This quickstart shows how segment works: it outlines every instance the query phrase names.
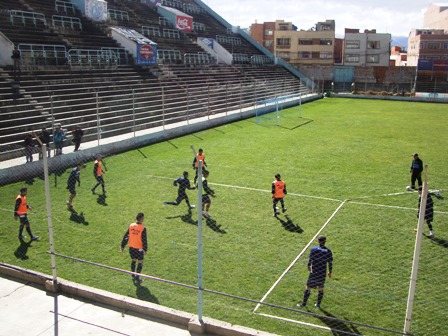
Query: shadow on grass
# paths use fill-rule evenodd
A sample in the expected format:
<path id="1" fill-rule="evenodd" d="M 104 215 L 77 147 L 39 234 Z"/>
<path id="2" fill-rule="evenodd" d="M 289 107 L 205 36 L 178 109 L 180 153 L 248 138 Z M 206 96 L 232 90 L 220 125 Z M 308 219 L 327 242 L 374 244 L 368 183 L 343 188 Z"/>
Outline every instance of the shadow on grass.
<path id="1" fill-rule="evenodd" d="M 278 217 L 275 217 L 282 225 L 285 230 L 292 232 L 299 233 L 303 233 L 304 231 L 301 227 L 293 223 L 293 222 L 289 217 L 288 215 L 285 215 L 286 220 L 283 219 L 277 216 Z"/>
<path id="2" fill-rule="evenodd" d="M 197 226 L 198 224 L 197 220 L 193 219 L 193 214 L 191 210 L 189 210 L 186 214 L 182 215 L 166 217 L 166 219 L 174 219 L 179 218 L 185 223 Z M 225 230 L 221 229 L 221 225 L 217 224 L 216 220 L 213 219 L 209 217 L 210 218 L 204 218 L 203 221 L 205 220 L 206 225 L 214 231 L 222 234 L 226 234 L 227 233 Z"/>
<path id="3" fill-rule="evenodd" d="M 187 214 L 175 216 L 166 217 L 166 219 L 174 219 L 179 218 L 185 223 L 197 226 L 197 221 L 192 218 L 192 212 L 190 209 Z"/>
<path id="4" fill-rule="evenodd" d="M 70 218 L 70 220 L 76 223 L 82 224 L 87 226 L 89 224 L 86 220 L 84 215 L 83 212 L 78 213 L 77 211 L 73 209 L 69 209 L 70 213 L 71 213 Z"/>
<path id="5" fill-rule="evenodd" d="M 139 149 L 136 150 L 142 155 L 142 157 L 146 159 L 148 157 Z"/>
<path id="6" fill-rule="evenodd" d="M 18 239 L 20 240 L 20 244 L 14 253 L 14 254 L 17 259 L 26 260 L 30 258 L 27 255 L 28 249 L 31 245 L 31 240 L 30 242 L 26 242 L 22 239 Z"/>
<path id="7" fill-rule="evenodd" d="M 148 288 L 140 284 L 136 286 L 136 294 L 137 298 L 143 301 L 151 302 L 154 303 L 159 304 L 159 302 L 156 296 L 153 295 Z"/>
<path id="8" fill-rule="evenodd" d="M 448 241 L 446 239 L 434 237 L 434 238 L 429 237 L 428 235 L 425 235 L 426 237 L 436 244 L 440 245 L 441 247 L 448 248 Z"/>
<path id="9" fill-rule="evenodd" d="M 106 200 L 107 196 L 103 194 L 99 195 L 98 195 L 97 199 L 97 203 L 103 206 L 108 206 L 108 203 L 107 205 Z"/>
<path id="10" fill-rule="evenodd" d="M 349 322 L 345 320 L 340 320 L 335 316 L 329 312 L 321 308 L 320 309 L 326 316 L 318 315 L 317 317 L 330 328 L 333 335 L 362 335 L 358 329 L 354 325 Z"/>
<path id="11" fill-rule="evenodd" d="M 221 225 L 218 225 L 216 221 L 216 220 L 213 219 L 209 217 L 210 218 L 206 218 L 206 225 L 214 231 L 222 234 L 226 234 L 227 232 L 225 230 L 221 229 Z"/>

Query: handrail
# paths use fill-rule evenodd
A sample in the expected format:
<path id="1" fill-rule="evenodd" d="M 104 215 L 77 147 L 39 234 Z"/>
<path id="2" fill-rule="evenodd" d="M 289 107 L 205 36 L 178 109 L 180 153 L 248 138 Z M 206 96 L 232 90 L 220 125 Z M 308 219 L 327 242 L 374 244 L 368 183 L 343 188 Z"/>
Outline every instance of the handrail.
<path id="1" fill-rule="evenodd" d="M 22 19 L 21 20 L 22 24 L 26 27 L 26 21 L 28 20 L 32 20 L 34 24 L 35 27 L 37 27 L 37 22 L 40 21 L 44 24 L 45 27 L 47 27 L 47 22 L 44 14 L 42 13 L 33 12 L 20 10 L 10 10 L 10 20 L 12 25 L 14 25 L 14 18 Z"/>

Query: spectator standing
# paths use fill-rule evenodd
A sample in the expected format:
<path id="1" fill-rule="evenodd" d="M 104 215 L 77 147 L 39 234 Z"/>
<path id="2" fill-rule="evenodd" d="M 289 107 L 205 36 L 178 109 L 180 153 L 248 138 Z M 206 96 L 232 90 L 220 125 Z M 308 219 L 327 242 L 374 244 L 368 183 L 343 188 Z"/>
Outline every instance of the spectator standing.
<path id="1" fill-rule="evenodd" d="M 273 205 L 273 209 L 274 213 L 273 216 L 275 217 L 279 214 L 277 205 L 279 201 L 280 202 L 282 209 L 283 213 L 287 211 L 284 204 L 284 197 L 287 193 L 286 187 L 286 183 L 285 182 L 281 180 L 281 175 L 276 173 L 275 178 L 275 179 L 272 183 L 271 189 Z"/>
<path id="2" fill-rule="evenodd" d="M 55 155 L 62 155 L 63 141 L 66 135 L 66 132 L 62 129 L 60 125 L 55 125 L 55 129 L 53 133 L 53 139 L 55 147 Z"/>
<path id="3" fill-rule="evenodd" d="M 25 227 L 32 240 L 36 240 L 40 237 L 33 235 L 31 230 L 29 221 L 27 217 L 27 212 L 32 209 L 27 203 L 27 189 L 28 188 L 24 187 L 20 189 L 20 194 L 16 198 L 15 206 L 14 211 L 14 216 L 16 220 L 20 218 L 20 224 L 18 237 L 21 241 L 27 237 L 23 235 L 23 228 Z"/>
<path id="4" fill-rule="evenodd" d="M 419 157 L 419 156 L 416 152 L 413 156 L 413 160 L 412 160 L 410 169 L 411 177 L 411 183 L 409 187 L 407 189 L 411 191 L 411 190 L 415 190 L 415 184 L 416 180 L 418 183 L 418 187 L 422 187 L 422 179 L 421 175 L 423 171 L 423 162 Z"/>
<path id="5" fill-rule="evenodd" d="M 72 170 L 69 176 L 67 184 L 67 188 L 70 192 L 69 199 L 67 202 L 67 205 L 68 209 L 73 209 L 72 201 L 76 196 L 76 183 L 77 183 L 79 187 L 81 183 L 80 180 L 80 172 L 83 167 L 83 163 L 78 163 L 76 167 Z"/>
<path id="6" fill-rule="evenodd" d="M 173 186 L 178 186 L 178 194 L 177 198 L 175 202 L 171 202 L 165 201 L 164 204 L 175 205 L 175 206 L 179 205 L 182 201 L 183 200 L 185 200 L 189 210 L 195 207 L 195 206 L 190 204 L 188 196 L 186 192 L 186 189 L 190 190 L 194 190 L 195 188 L 196 187 L 192 187 L 188 178 L 188 173 L 189 172 L 185 171 L 183 173 L 183 177 L 180 177 L 173 182 Z"/>
<path id="7" fill-rule="evenodd" d="M 434 205 L 432 197 L 430 192 L 427 193 L 427 198 L 425 211 L 424 220 L 425 220 L 430 231 L 429 237 L 432 238 L 434 237 L 433 226 L 432 228 L 432 223 L 434 216 L 434 211 L 433 207 Z M 419 197 L 418 208 L 417 219 L 419 216 L 420 209 L 422 194 L 422 187 L 418 187 Z"/>
<path id="8" fill-rule="evenodd" d="M 105 184 L 103 176 L 104 172 L 103 167 L 102 156 L 98 154 L 94 163 L 93 173 L 97 182 L 91 190 L 94 195 L 95 191 L 98 186 L 101 185 L 102 189 L 103 195 L 107 195 L 106 194 Z"/>
<path id="9" fill-rule="evenodd" d="M 48 131 L 46 127 L 43 127 L 39 135 L 39 138 L 43 145 L 44 144 L 45 144 L 47 149 L 47 156 L 48 158 L 51 157 L 51 145 L 50 147 L 51 137 L 50 132 Z M 42 151 L 41 149 L 39 152 L 39 160 L 41 160 L 43 156 Z M 40 143 L 39 146 L 41 147 Z"/>
<path id="10" fill-rule="evenodd" d="M 78 124 L 75 129 L 72 132 L 74 147 L 75 145 L 74 151 L 78 151 L 81 143 L 84 132 Z"/>
<path id="11" fill-rule="evenodd" d="M 195 169 L 194 185 L 196 185 L 198 177 L 198 169 L 199 161 L 202 161 L 202 169 L 204 170 L 207 165 L 205 161 L 205 155 L 202 148 L 199 148 L 198 152 L 193 161 L 193 164 L 192 164 L 194 171 Z"/>
<path id="12" fill-rule="evenodd" d="M 32 136 L 29 132 L 28 134 L 26 134 L 24 141 L 25 152 L 26 158 L 26 162 L 33 162 L 33 155 L 34 141 Z"/>
<path id="13" fill-rule="evenodd" d="M 19 74 L 20 74 L 21 70 L 21 53 L 17 46 L 15 46 L 12 52 L 11 57 L 13 60 L 13 67 L 14 75 Z"/>
<path id="14" fill-rule="evenodd" d="M 144 256 L 147 252 L 147 233 L 146 229 L 143 225 L 144 217 L 144 213 L 138 213 L 136 217 L 136 222 L 132 223 L 127 230 L 124 235 L 121 244 L 120 252 L 123 252 L 127 243 L 129 247 L 129 252 L 131 259 L 131 271 L 135 273 L 141 273 L 143 266 Z M 135 285 L 139 285 L 141 282 L 139 275 L 134 275 L 133 273 L 132 277 Z"/>
<path id="15" fill-rule="evenodd" d="M 332 251 L 325 246 L 326 240 L 326 236 L 319 236 L 318 241 L 319 245 L 314 247 L 311 249 L 308 261 L 308 267 L 309 275 L 306 286 L 302 303 L 296 305 L 300 307 L 305 307 L 310 296 L 310 289 L 317 288 L 318 292 L 317 302 L 316 302 L 315 306 L 319 308 L 323 298 L 324 294 L 324 286 L 326 278 L 327 272 L 327 263 L 328 265 L 328 278 L 331 278 L 333 266 L 333 258 Z"/>

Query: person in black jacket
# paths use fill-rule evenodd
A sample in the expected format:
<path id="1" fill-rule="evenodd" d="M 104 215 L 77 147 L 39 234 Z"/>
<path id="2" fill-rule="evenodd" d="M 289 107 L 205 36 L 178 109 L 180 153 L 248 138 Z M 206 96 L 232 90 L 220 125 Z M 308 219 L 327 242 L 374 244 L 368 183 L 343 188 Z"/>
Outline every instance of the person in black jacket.
<path id="1" fill-rule="evenodd" d="M 417 180 L 418 184 L 418 188 L 422 186 L 422 177 L 421 177 L 423 170 L 423 162 L 419 157 L 419 156 L 416 152 L 413 156 L 413 160 L 411 164 L 410 170 L 411 176 L 411 183 L 409 187 L 408 186 L 408 190 L 415 190 L 415 183 Z"/>
<path id="2" fill-rule="evenodd" d="M 188 209 L 192 209 L 196 206 L 190 204 L 188 196 L 186 192 L 186 189 L 190 190 L 194 190 L 195 188 L 196 187 L 192 187 L 188 178 L 188 173 L 189 172 L 185 171 L 183 173 L 183 177 L 180 177 L 173 182 L 173 186 L 178 186 L 178 194 L 177 198 L 175 202 L 171 201 L 166 201 L 165 200 L 164 205 L 170 204 L 168 205 L 175 205 L 175 206 L 179 205 L 184 199 L 188 207 Z"/>
<path id="3" fill-rule="evenodd" d="M 434 205 L 432 197 L 430 192 L 427 193 L 427 198 L 425 211 L 424 220 L 425 220 L 430 231 L 429 237 L 432 238 L 434 237 L 433 226 L 432 228 L 432 223 L 434 216 L 434 211 L 433 207 Z M 420 207 L 421 203 L 422 187 L 418 187 L 419 197 L 418 208 L 417 219 L 419 216 Z"/>

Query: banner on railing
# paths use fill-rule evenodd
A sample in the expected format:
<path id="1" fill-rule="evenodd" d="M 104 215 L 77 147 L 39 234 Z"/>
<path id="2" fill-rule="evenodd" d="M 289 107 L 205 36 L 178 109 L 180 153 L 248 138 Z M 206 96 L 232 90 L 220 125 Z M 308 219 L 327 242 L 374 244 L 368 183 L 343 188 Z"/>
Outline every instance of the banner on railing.
<path id="1" fill-rule="evenodd" d="M 107 20 L 107 2 L 103 0 L 70 0 L 82 13 L 82 14 L 91 19 L 98 22 L 103 22 Z"/>
<path id="2" fill-rule="evenodd" d="M 174 8 L 158 5 L 157 8 L 158 13 L 164 17 L 179 30 L 189 32 L 193 30 L 193 17 Z"/>

